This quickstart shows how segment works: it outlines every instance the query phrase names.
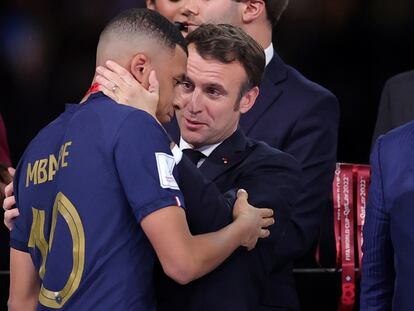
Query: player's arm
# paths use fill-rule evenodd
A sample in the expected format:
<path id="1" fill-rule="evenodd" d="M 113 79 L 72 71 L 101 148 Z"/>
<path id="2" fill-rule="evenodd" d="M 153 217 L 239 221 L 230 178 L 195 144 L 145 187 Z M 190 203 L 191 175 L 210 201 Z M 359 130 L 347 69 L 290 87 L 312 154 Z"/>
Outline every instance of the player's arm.
<path id="1" fill-rule="evenodd" d="M 36 310 L 36 309 L 40 287 L 40 281 L 29 253 L 24 252 L 11 248 L 10 251 L 10 288 L 8 304 L 8 311 L 25 311 Z"/>
<path id="2" fill-rule="evenodd" d="M 192 236 L 187 225 L 184 211 L 181 207 L 171 206 L 155 211 L 144 218 L 141 222 L 141 226 L 151 242 L 166 274 L 181 284 L 185 284 L 211 271 L 224 261 L 238 246 L 245 246 L 250 249 L 254 247 L 258 239 L 269 236 L 269 231 L 262 228 L 273 224 L 272 209 L 255 209 L 247 203 L 247 193 L 239 191 L 235 207 L 235 222 L 218 231 L 200 235 Z"/>

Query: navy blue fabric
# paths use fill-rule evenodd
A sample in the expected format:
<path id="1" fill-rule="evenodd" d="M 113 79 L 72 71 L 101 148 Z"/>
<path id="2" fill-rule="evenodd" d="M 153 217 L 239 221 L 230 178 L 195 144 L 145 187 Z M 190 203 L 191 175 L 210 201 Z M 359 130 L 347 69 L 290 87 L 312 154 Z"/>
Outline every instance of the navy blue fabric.
<path id="1" fill-rule="evenodd" d="M 237 250 L 219 267 L 205 276 L 185 286 L 178 285 L 161 274 L 158 279 L 159 310 L 254 310 L 258 310 L 262 294 L 272 270 L 278 244 L 286 237 L 285 232 L 291 220 L 292 208 L 301 190 L 301 177 L 299 165 L 292 157 L 263 143 L 254 141 L 245 137 L 239 129 L 232 136 L 219 145 L 198 169 L 184 157 L 178 166 L 180 177 L 180 186 L 186 199 L 186 215 L 192 233 L 202 233 L 219 229 L 228 223 L 231 218 L 230 210 L 213 202 L 213 189 L 205 186 L 209 181 L 214 183 L 225 198 L 236 189 L 242 188 L 248 191 L 250 204 L 260 207 L 268 207 L 274 209 L 276 223 L 271 228 L 271 237 L 260 241 L 254 250 L 248 251 L 242 247 Z M 195 177 L 202 172 L 203 178 Z"/>
<path id="2" fill-rule="evenodd" d="M 391 131 L 377 140 L 371 155 L 371 184 L 369 192 L 363 235 L 364 239 L 363 248 L 362 271 L 360 306 L 360 311 L 389 310 L 407 311 L 413 309 L 414 300 L 413 291 L 414 267 L 413 263 L 414 253 L 414 228 L 413 224 L 414 214 L 413 204 L 414 200 L 414 176 L 413 171 L 414 147 L 414 121 Z"/>
<path id="3" fill-rule="evenodd" d="M 139 224 L 144 217 L 161 208 L 178 204 L 183 199 L 179 190 L 161 184 L 156 157 L 156 152 L 172 158 L 169 146 L 169 139 L 162 127 L 149 115 L 143 111 L 117 104 L 100 92 L 91 96 L 87 102 L 79 106 L 69 119 L 60 118 L 40 132 L 27 149 L 19 165 L 16 182 L 17 205 L 21 214 L 11 235 L 11 247 L 28 242 L 32 220 L 32 207 L 46 212 L 45 237 L 49 242 L 53 203 L 58 192 L 63 193 L 74 206 L 81 220 L 85 238 L 85 258 L 85 266 L 79 287 L 61 310 L 155 310 L 155 299 L 153 285 L 153 267 L 155 255 L 150 243 Z M 47 257 L 45 275 L 41 284 L 51 291 L 60 291 L 66 283 L 73 264 L 72 241 L 68 226 L 59 213 L 52 247 Z M 26 188 L 26 169 L 29 163 L 54 155 L 58 159 L 60 146 L 70 141 L 65 159 L 67 166 L 59 168 L 52 180 L 39 184 L 30 183 Z M 42 260 L 38 247 L 28 249 L 38 270 Z M 38 310 L 50 309 L 39 304 Z"/>
<path id="4" fill-rule="evenodd" d="M 265 142 L 274 147 L 290 154 L 296 158 L 301 165 L 305 190 L 300 196 L 293 212 L 293 220 L 286 230 L 285 238 L 279 245 L 271 279 L 266 287 L 262 300 L 264 305 L 299 309 L 299 301 L 297 295 L 292 273 L 293 261 L 299 258 L 316 244 L 323 215 L 327 211 L 335 167 L 337 146 L 337 134 L 339 119 L 339 105 L 335 95 L 319 85 L 308 80 L 293 68 L 283 63 L 280 57 L 275 53 L 265 72 L 260 88 L 260 94 L 253 108 L 241 117 L 240 127 L 248 137 Z M 179 135 L 179 129 L 175 119 L 166 127 L 174 140 L 178 141 Z"/>

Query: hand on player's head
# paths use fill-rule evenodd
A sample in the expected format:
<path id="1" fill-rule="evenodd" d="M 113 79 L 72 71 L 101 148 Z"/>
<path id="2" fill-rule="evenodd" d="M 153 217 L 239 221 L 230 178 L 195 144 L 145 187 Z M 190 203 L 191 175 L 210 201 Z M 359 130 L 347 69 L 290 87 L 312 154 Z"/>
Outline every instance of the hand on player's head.
<path id="1" fill-rule="evenodd" d="M 115 62 L 113 61 L 106 61 L 106 67 L 99 65 L 96 69 L 96 80 L 99 84 L 99 90 L 109 97 L 119 103 L 143 110 L 155 117 L 159 98 L 159 85 L 155 71 L 152 71 L 149 76 L 149 86 L 147 91 L 127 70 Z"/>

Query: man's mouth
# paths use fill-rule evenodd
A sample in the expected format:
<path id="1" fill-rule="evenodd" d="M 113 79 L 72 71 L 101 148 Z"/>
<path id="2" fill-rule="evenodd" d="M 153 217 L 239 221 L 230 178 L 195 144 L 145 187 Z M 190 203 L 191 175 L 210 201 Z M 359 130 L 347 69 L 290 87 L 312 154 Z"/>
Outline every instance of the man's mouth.
<path id="1" fill-rule="evenodd" d="M 184 124 L 186 128 L 193 131 L 197 130 L 206 125 L 206 124 L 195 120 L 191 120 L 187 118 L 183 118 L 184 120 Z"/>

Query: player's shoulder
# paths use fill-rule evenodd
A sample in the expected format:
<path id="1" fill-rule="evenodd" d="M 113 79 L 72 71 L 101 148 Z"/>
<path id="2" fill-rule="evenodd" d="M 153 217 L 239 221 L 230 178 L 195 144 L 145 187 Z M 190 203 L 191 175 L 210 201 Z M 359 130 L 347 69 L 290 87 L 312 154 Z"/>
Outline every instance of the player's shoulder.
<path id="1" fill-rule="evenodd" d="M 101 93 L 97 93 L 92 95 L 85 105 L 84 112 L 89 116 L 85 119 L 89 121 L 97 118 L 99 123 L 105 124 L 105 129 L 108 131 L 119 131 L 121 128 L 126 127 L 132 128 L 138 131 L 154 129 L 159 131 L 161 127 L 155 119 L 155 118 L 148 113 L 142 110 L 118 103 Z"/>
<path id="2" fill-rule="evenodd" d="M 39 131 L 26 148 L 25 153 L 29 152 L 34 148 L 41 149 L 47 146 L 52 146 L 54 141 L 58 141 L 61 137 L 66 125 L 69 116 L 66 111 L 60 115 Z"/>

